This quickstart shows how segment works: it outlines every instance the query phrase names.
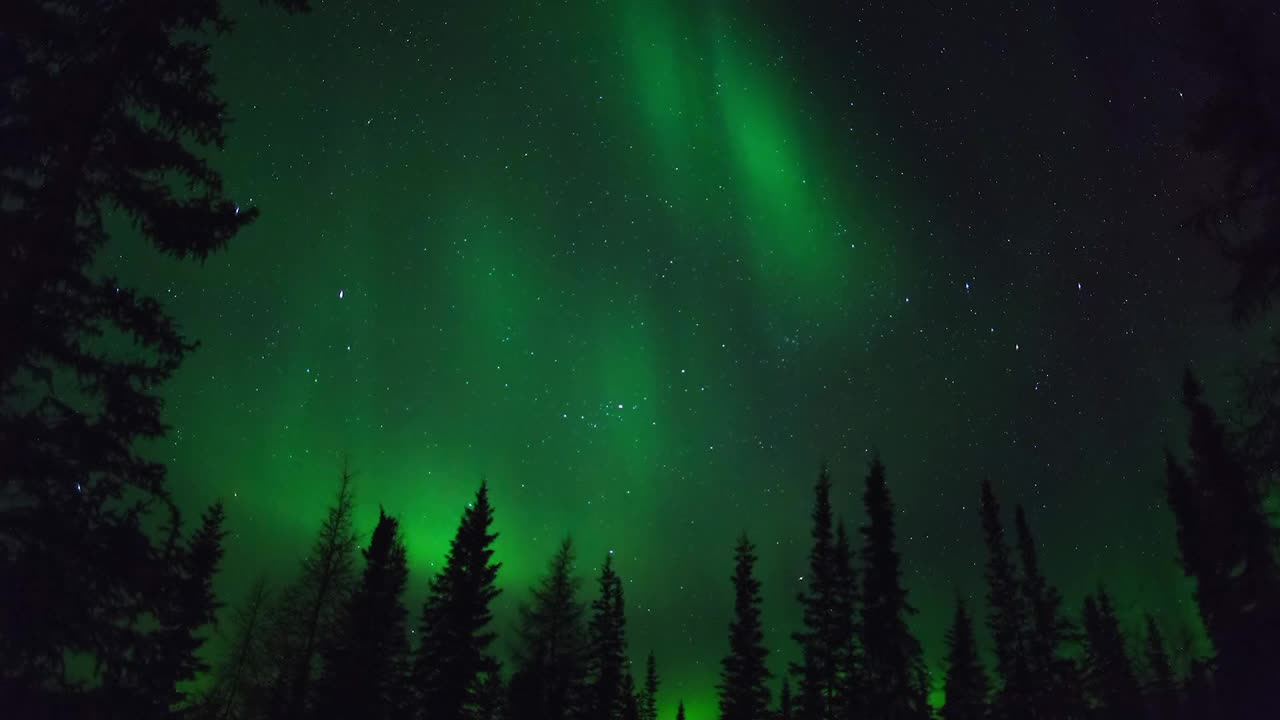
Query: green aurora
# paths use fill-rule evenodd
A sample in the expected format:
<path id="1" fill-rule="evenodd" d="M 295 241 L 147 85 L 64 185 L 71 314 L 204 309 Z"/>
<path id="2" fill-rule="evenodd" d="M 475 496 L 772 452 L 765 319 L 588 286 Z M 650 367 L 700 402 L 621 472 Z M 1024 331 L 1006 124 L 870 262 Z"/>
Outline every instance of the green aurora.
<path id="1" fill-rule="evenodd" d="M 1176 382 L 1184 362 L 1228 369 L 1241 349 L 1197 270 L 1210 262 L 1169 220 L 1172 190 L 1151 201 L 1153 176 L 1102 161 L 1114 130 L 1069 32 L 1035 10 L 1016 45 L 1041 48 L 1006 77 L 988 74 L 990 39 L 976 19 L 948 23 L 925 12 L 839 30 L 852 39 L 840 54 L 798 14 L 788 23 L 768 4 L 626 0 L 601 3 L 319 3 L 312 15 L 288 19 L 243 1 L 240 28 L 220 44 L 215 62 L 235 122 L 217 163 L 241 203 L 262 208 L 264 217 L 203 266 L 172 264 L 123 243 L 107 264 L 159 295 L 201 345 L 166 391 L 171 434 L 159 449 L 187 513 L 223 497 L 232 533 L 220 588 L 235 600 L 258 573 L 287 577 L 304 551 L 333 492 L 344 455 L 356 470 L 362 532 L 372 530 L 379 504 L 402 519 L 411 557 L 413 613 L 473 490 L 486 477 L 497 510 L 501 634 L 563 535 L 574 536 L 586 580 L 610 551 L 626 582 L 632 658 L 658 654 L 663 718 L 683 699 L 692 718 L 711 718 L 729 611 L 733 539 L 745 528 L 758 543 L 774 675 L 791 659 L 806 558 L 812 483 L 823 458 L 833 465 L 839 510 L 856 527 L 867 458 L 878 447 L 888 467 L 918 635 L 936 666 L 955 588 L 978 601 L 983 596 L 977 482 L 992 477 L 1006 507 L 1026 504 L 1050 573 L 1073 607 L 1103 578 L 1124 606 L 1152 608 L 1174 637 L 1196 638 L 1195 613 L 1175 561 L 1171 521 L 1161 504 L 1162 446 L 1180 443 Z M 1145 266 L 1124 238 L 1178 247 Z M 952 55 L 924 56 L 940 39 Z"/>

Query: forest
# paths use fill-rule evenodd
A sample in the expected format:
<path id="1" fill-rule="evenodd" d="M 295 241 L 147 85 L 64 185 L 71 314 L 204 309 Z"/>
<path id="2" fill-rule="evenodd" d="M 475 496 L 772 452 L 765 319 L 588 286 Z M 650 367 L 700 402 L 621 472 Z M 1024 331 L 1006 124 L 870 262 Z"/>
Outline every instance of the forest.
<path id="1" fill-rule="evenodd" d="M 162 255 L 202 263 L 258 217 L 226 196 L 211 151 L 226 140 L 225 106 L 210 64 L 209 37 L 235 27 L 221 0 L 175 3 L 13 1 L 0 8 L 0 586 L 0 715 L 15 718 L 182 718 L 190 720 L 660 720 L 687 720 L 683 699 L 663 687 L 663 658 L 649 652 L 642 668 L 629 660 L 644 645 L 627 634 L 626 564 L 612 555 L 584 560 L 599 573 L 586 578 L 572 538 L 565 537 L 533 587 L 510 587 L 493 555 L 505 514 L 522 512 L 481 483 L 460 516 L 446 556 L 435 564 L 425 597 L 410 597 L 408 549 L 396 507 L 382 508 L 370 536 L 356 533 L 357 473 L 346 469 L 334 481 L 329 507 L 290 577 L 258 580 L 245 597 L 220 597 L 214 589 L 223 564 L 227 508 L 215 502 L 194 521 L 183 516 L 167 483 L 166 464 L 144 448 L 167 434 L 161 388 L 196 347 L 160 301 L 95 272 L 94 262 L 124 223 Z M 985 539 L 984 598 L 977 604 L 957 592 L 940 675 L 927 669 L 904 574 L 888 457 L 873 456 L 859 488 L 865 522 L 853 528 L 832 507 L 832 471 L 816 461 L 799 620 L 786 667 L 766 641 L 757 547 L 746 533 L 701 551 L 725 559 L 715 592 L 732 615 L 719 656 L 718 715 L 721 720 L 1251 720 L 1277 717 L 1274 683 L 1280 678 L 1280 550 L 1275 519 L 1280 438 L 1280 361 L 1269 355 L 1244 371 L 1239 396 L 1228 410 L 1215 407 L 1190 369 L 1180 389 L 1187 434 L 1150 458 L 1164 469 L 1164 500 L 1210 652 L 1198 658 L 1175 658 L 1156 616 L 1147 614 L 1140 633 L 1125 632 L 1117 599 L 1104 583 L 1080 599 L 1061 593 L 1021 504 L 1002 505 L 990 480 L 973 487 L 969 521 Z M 1274 46 L 1264 34 L 1266 5 L 1205 1 L 1202 36 L 1189 43 L 1197 61 L 1217 79 L 1213 95 L 1192 113 L 1188 147 L 1217 160 L 1221 192 L 1194 212 L 1186 227 L 1230 262 L 1236 281 L 1222 313 L 1243 327 L 1271 327 L 1270 305 L 1280 285 L 1280 115 Z M 509 634 L 494 621 L 493 602 L 503 593 L 519 595 L 520 614 Z M 229 639 L 225 655 L 209 658 L 206 644 L 215 630 Z M 272 0 L 282 14 L 306 14 L 306 0 Z"/>

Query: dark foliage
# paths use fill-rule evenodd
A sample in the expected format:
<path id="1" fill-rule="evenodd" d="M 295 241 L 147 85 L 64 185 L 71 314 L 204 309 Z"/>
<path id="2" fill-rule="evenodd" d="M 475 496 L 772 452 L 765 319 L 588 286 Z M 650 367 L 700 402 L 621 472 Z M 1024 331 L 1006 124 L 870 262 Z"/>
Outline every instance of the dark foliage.
<path id="1" fill-rule="evenodd" d="M 734 590 L 734 612 L 729 629 L 729 651 L 722 661 L 721 679 L 719 686 L 719 711 L 721 720 L 764 720 L 769 716 L 770 693 L 766 683 L 771 676 L 766 664 L 768 652 L 764 646 L 761 611 L 760 582 L 754 577 L 754 569 L 757 559 L 754 546 L 745 533 L 739 539 L 735 552 L 735 571 L 731 578 Z"/>
<path id="2" fill-rule="evenodd" d="M 987 553 L 985 574 L 987 582 L 987 625 L 994 643 L 997 683 L 992 704 L 993 717 L 997 720 L 1012 720 L 1033 716 L 1032 681 L 1028 667 L 1025 631 L 1028 625 L 1028 613 L 1023 601 L 1017 569 L 1011 560 L 1000 514 L 1000 506 L 989 482 L 983 481 L 980 510 Z"/>
<path id="3" fill-rule="evenodd" d="M 567 720 L 583 717 L 586 703 L 587 640 L 585 626 L 585 605 L 577 598 L 581 580 L 574 575 L 575 556 L 571 540 L 565 539 L 551 562 L 548 573 L 532 590 L 532 603 L 521 607 L 514 670 L 510 685 L 511 699 L 509 717 L 513 720 Z"/>
<path id="4" fill-rule="evenodd" d="M 621 580 L 613 568 L 612 553 L 605 558 L 598 581 L 599 595 L 592 603 L 592 615 L 589 626 L 588 713 L 590 717 L 605 720 L 620 720 L 627 712 L 628 701 L 624 689 L 629 673 L 627 655 L 625 604 Z"/>
<path id="5" fill-rule="evenodd" d="M 420 642 L 414 661 L 413 680 L 418 696 L 416 700 L 418 717 L 432 720 L 478 720 L 498 701 L 493 695 L 499 669 L 498 661 L 487 651 L 495 636 L 489 628 L 492 618 L 490 603 L 501 593 L 495 584 L 500 565 L 491 561 L 496 534 L 490 532 L 494 512 L 489 502 L 487 484 L 482 483 L 473 501 L 466 507 L 442 569 L 431 581 L 428 597 L 424 604 L 419 632 Z"/>
<path id="6" fill-rule="evenodd" d="M 840 635 L 839 591 L 834 563 L 833 518 L 830 500 L 831 483 L 828 470 L 824 463 L 815 485 L 815 502 L 812 514 L 813 525 L 811 533 L 812 542 L 806 588 L 798 597 L 803 613 L 803 630 L 793 635 L 801 650 L 801 661 L 790 668 L 798 683 L 795 712 L 797 720 L 819 720 L 830 716 L 830 707 L 841 691 L 837 663 L 839 646 L 847 640 Z"/>
<path id="7" fill-rule="evenodd" d="M 859 623 L 862 655 L 861 672 L 866 716 L 887 719 L 928 718 L 927 687 L 920 684 L 923 666 L 921 646 L 908 627 L 907 618 L 915 612 L 909 603 L 901 576 L 901 558 L 896 546 L 894 508 L 886 478 L 885 469 L 878 456 L 871 461 L 863 498 L 868 523 L 860 530 L 864 538 L 861 615 Z"/>
<path id="8" fill-rule="evenodd" d="M 657 720 L 657 694 L 660 683 L 654 654 L 651 650 L 646 658 L 645 683 L 641 692 L 640 715 L 641 720 Z"/>
<path id="9" fill-rule="evenodd" d="M 1144 654 L 1148 673 L 1145 691 L 1149 707 L 1148 717 L 1177 719 L 1180 715 L 1180 702 L 1177 679 L 1168 654 L 1162 634 L 1154 616 L 1149 613 L 1145 616 Z"/>
<path id="10" fill-rule="evenodd" d="M 318 688 L 315 718 L 336 720 L 358 716 L 367 720 L 389 720 L 403 715 L 409 708 L 407 693 L 408 647 L 406 632 L 407 613 L 402 600 L 408 577 L 406 552 L 400 533 L 398 520 L 381 511 L 369 545 L 363 552 L 365 567 L 361 579 L 344 608 L 333 638 L 326 643 L 323 653 L 323 670 Z"/>
<path id="11" fill-rule="evenodd" d="M 963 600 L 957 596 L 955 613 L 946 637 L 947 650 L 944 686 L 945 702 L 940 714 L 941 720 L 986 720 L 988 709 L 989 682 L 980 658 L 972 621 Z"/>
<path id="12" fill-rule="evenodd" d="M 1231 717 L 1261 717 L 1272 709 L 1271 684 L 1280 674 L 1280 569 L 1275 556 L 1277 535 L 1264 506 L 1265 493 L 1257 476 L 1250 472 L 1224 426 L 1202 396 L 1202 388 L 1188 370 L 1183 384 L 1183 403 L 1190 416 L 1189 461 L 1185 467 L 1169 454 L 1166 459 L 1168 500 L 1176 521 L 1178 546 L 1184 571 L 1196 581 L 1196 598 L 1200 613 L 1216 652 L 1217 673 L 1215 681 Z"/>
<path id="13" fill-rule="evenodd" d="M 224 196 L 219 173 L 204 159 L 224 141 L 226 116 L 209 63 L 210 38 L 233 27 L 220 1 L 55 3 L 50 0 L 10 0 L 0 5 L 4 66 L 0 76 L 0 459 L 0 548 L 0 697 L 14 716 L 43 716 L 107 704 L 138 717 L 167 713 L 175 693 L 157 688 L 199 670 L 182 646 L 193 643 L 195 629 L 178 627 L 204 611 L 174 606 L 190 599 L 193 565 L 205 561 L 185 557 L 178 514 L 167 491 L 165 467 L 138 452 L 139 441 L 157 439 L 166 432 L 158 390 L 194 347 L 157 301 L 102 275 L 94 260 L 110 239 L 105 217 L 125 219 L 152 248 L 177 258 L 206 258 L 255 217 Z M 88 679 L 69 672 L 67 659 L 74 654 L 94 664 Z"/>
<path id="14" fill-rule="evenodd" d="M 1095 595 L 1086 596 L 1082 617 L 1085 634 L 1086 660 L 1085 677 L 1095 711 L 1094 716 L 1103 720 L 1139 720 L 1146 716 L 1141 692 L 1112 601 L 1104 588 L 1100 586 Z"/>

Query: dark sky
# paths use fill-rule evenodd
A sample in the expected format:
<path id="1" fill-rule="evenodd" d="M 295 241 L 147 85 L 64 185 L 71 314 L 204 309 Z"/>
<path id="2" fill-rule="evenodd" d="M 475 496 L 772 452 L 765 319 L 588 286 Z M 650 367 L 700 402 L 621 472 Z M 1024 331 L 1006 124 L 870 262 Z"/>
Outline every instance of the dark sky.
<path id="1" fill-rule="evenodd" d="M 919 634 L 935 667 L 955 590 L 982 597 L 978 481 L 990 477 L 1008 509 L 1023 502 L 1044 548 L 1045 566 L 1074 609 L 1101 578 L 1109 583 L 1130 623 L 1149 607 L 1177 643 L 1195 615 L 1175 561 L 1171 520 L 1162 505 L 1163 446 L 1181 444 L 1180 370 L 1192 362 L 1222 394 L 1245 343 L 1219 300 L 1228 278 L 1209 250 L 1179 227 L 1200 196 L 1207 165 L 1182 149 L 1186 117 L 1205 85 L 1176 59 L 1177 19 L 1128 3 L 972 2 L 807 3 L 652 0 L 540 2 L 317 2 L 311 16 L 289 18 L 248 0 L 233 4 L 239 31 L 217 45 L 216 66 L 234 120 L 227 148 L 215 158 L 237 200 L 263 209 L 262 219 L 202 267 L 135 260 L 127 242 L 114 259 L 161 296 L 201 347 L 167 389 L 171 480 L 189 510 L 224 497 L 233 530 L 222 587 L 234 599 L 257 573 L 291 573 L 334 491 L 343 452 L 357 471 L 361 531 L 371 530 L 380 504 L 402 518 L 412 561 L 414 614 L 468 499 L 483 476 L 492 484 L 501 562 L 500 632 L 566 532 L 578 541 L 581 574 L 591 579 L 608 551 L 626 580 L 633 655 L 655 650 L 664 676 L 664 716 L 682 696 L 694 718 L 710 716 L 729 612 L 733 538 L 745 528 L 759 544 L 774 673 L 791 657 L 805 567 L 811 486 L 824 457 L 836 476 L 837 506 L 852 527 L 861 523 L 860 490 L 872 447 L 881 450 L 899 511 L 899 538 Z"/>

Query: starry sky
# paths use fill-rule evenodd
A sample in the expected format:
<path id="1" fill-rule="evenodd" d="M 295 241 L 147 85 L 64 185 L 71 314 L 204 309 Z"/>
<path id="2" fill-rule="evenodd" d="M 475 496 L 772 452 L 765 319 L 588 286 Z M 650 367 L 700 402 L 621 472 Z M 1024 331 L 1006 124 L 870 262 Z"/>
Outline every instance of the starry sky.
<path id="1" fill-rule="evenodd" d="M 306 548 L 333 493 L 344 453 L 356 471 L 360 531 L 372 530 L 380 504 L 403 519 L 414 581 L 407 601 L 415 615 L 467 499 L 487 477 L 497 513 L 501 632 L 565 533 L 578 541 L 580 574 L 591 579 L 608 551 L 626 580 L 632 653 L 657 652 L 665 716 L 682 697 L 694 718 L 711 716 L 729 614 L 733 540 L 745 528 L 758 543 L 773 672 L 790 659 L 806 560 L 812 484 L 823 458 L 833 467 L 837 509 L 856 527 L 867 460 L 878 447 L 888 468 L 917 631 L 936 669 L 954 592 L 983 595 L 977 483 L 990 477 L 1007 508 L 1023 502 L 1043 546 L 1044 565 L 1073 608 L 1104 578 L 1132 624 L 1144 608 L 1155 612 L 1176 644 L 1193 636 L 1194 612 L 1175 560 L 1171 520 L 1162 505 L 1163 446 L 1180 446 L 1179 373 L 1190 362 L 1226 400 L 1230 373 L 1253 341 L 1225 321 L 1226 269 L 1180 225 L 1201 195 L 1206 164 L 1182 147 L 1187 114 L 1207 84 L 1174 53 L 1177 17 L 1096 3 L 855 3 L 640 0 L 509 2 L 321 2 L 301 18 L 235 0 L 239 30 L 215 44 L 215 64 L 234 124 L 216 161 L 235 200 L 263 217 L 205 265 L 170 263 L 124 236 L 104 263 L 160 298 L 201 346 L 165 390 L 171 435 L 152 450 L 169 463 L 172 488 L 190 514 L 222 497 L 232 530 L 221 588 L 233 600 L 259 572 L 287 577 Z"/>

